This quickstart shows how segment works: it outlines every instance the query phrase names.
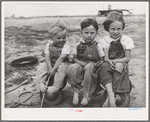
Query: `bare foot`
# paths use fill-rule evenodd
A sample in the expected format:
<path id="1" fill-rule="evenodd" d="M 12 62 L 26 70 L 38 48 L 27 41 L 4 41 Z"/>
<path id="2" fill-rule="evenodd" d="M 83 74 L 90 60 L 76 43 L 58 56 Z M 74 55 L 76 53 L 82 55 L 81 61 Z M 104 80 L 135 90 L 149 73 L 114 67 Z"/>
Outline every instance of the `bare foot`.
<path id="1" fill-rule="evenodd" d="M 109 107 L 116 107 L 116 102 L 115 104 L 116 101 L 114 96 L 109 96 L 108 99 L 109 103 Z"/>
<path id="2" fill-rule="evenodd" d="M 106 100 L 102 106 L 103 107 L 108 107 L 108 98 L 107 96 Z"/>
<path id="3" fill-rule="evenodd" d="M 40 83 L 39 88 L 40 86 L 40 91 L 44 93 L 47 89 L 47 88 L 44 83 Z"/>
<path id="4" fill-rule="evenodd" d="M 84 106 L 88 105 L 88 99 L 84 97 L 81 102 L 82 105 Z"/>
<path id="5" fill-rule="evenodd" d="M 53 86 L 49 86 L 46 92 L 49 94 L 55 93 L 60 89 L 58 88 Z"/>
<path id="6" fill-rule="evenodd" d="M 79 101 L 79 94 L 75 92 L 74 91 L 73 103 L 75 105 L 77 105 Z"/>

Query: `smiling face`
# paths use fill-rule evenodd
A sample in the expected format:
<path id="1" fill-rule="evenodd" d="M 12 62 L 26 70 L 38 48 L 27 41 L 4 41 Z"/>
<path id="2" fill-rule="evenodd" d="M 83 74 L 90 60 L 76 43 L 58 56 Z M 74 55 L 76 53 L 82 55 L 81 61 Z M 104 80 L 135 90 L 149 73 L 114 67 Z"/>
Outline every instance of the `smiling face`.
<path id="1" fill-rule="evenodd" d="M 91 25 L 87 27 L 82 30 L 82 34 L 83 38 L 86 43 L 91 42 L 95 39 L 97 32 L 93 25 Z"/>
<path id="2" fill-rule="evenodd" d="M 66 34 L 58 34 L 52 37 L 52 38 L 54 45 L 56 45 L 58 47 L 63 47 L 66 41 Z"/>
<path id="3" fill-rule="evenodd" d="M 114 39 L 115 39 L 119 38 L 122 34 L 122 22 L 118 21 L 115 21 L 111 23 L 108 31 L 109 31 L 110 37 Z"/>

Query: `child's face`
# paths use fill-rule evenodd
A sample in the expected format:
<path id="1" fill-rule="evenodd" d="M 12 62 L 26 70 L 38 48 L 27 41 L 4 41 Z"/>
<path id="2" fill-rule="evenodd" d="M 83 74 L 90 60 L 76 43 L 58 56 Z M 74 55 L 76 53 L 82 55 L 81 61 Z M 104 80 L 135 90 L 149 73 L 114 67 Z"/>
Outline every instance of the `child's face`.
<path id="1" fill-rule="evenodd" d="M 95 28 L 93 27 L 95 26 L 90 25 L 90 26 L 83 29 L 82 32 L 82 33 L 84 40 L 86 43 L 91 42 L 95 39 L 97 32 Z"/>
<path id="2" fill-rule="evenodd" d="M 122 32 L 122 23 L 119 21 L 115 21 L 111 23 L 109 28 L 109 32 L 110 36 L 111 37 L 115 39 L 119 38 L 121 36 Z"/>
<path id="3" fill-rule="evenodd" d="M 52 37 L 53 43 L 59 47 L 63 47 L 66 41 L 66 34 L 58 34 Z"/>

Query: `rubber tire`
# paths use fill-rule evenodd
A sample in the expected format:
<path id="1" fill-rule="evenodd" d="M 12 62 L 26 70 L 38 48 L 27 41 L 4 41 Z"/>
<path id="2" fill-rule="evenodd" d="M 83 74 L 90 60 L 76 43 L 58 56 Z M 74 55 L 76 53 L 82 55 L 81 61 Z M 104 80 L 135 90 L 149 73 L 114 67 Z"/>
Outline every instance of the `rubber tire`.
<path id="1" fill-rule="evenodd" d="M 38 63 L 38 59 L 36 57 L 32 56 L 27 56 L 29 57 L 25 57 L 17 59 L 11 62 L 11 66 L 15 67 L 19 67 L 30 66 Z M 23 63 L 24 61 L 25 63 Z M 27 61 L 28 62 L 26 62 L 26 61 Z"/>
<path id="2" fill-rule="evenodd" d="M 44 104 L 48 105 L 49 106 L 56 105 L 60 103 L 62 101 L 63 97 L 63 90 L 61 89 L 60 88 L 58 92 L 58 96 L 57 100 L 53 101 L 49 101 L 46 99 L 44 99 Z M 43 95 L 43 94 L 40 90 L 40 97 L 42 101 Z"/>
<path id="3" fill-rule="evenodd" d="M 116 106 L 119 107 L 128 107 L 130 103 L 130 93 L 126 92 L 124 93 L 115 93 L 116 97 L 118 95 L 122 98 L 120 103 L 117 103 L 116 101 Z M 107 91 L 105 89 L 104 94 L 105 100 L 107 96 Z"/>
<path id="4" fill-rule="evenodd" d="M 46 99 L 46 97 L 45 97 L 45 99 L 44 99 L 44 104 L 48 105 L 48 106 L 56 105 L 59 104 L 62 101 L 63 98 L 63 90 L 62 89 L 66 86 L 67 83 L 67 77 L 65 77 L 65 79 L 64 79 L 64 86 L 61 89 L 59 89 L 59 91 L 58 91 L 58 96 L 56 100 L 53 100 L 51 101 Z M 54 77 L 51 77 L 48 86 L 53 86 Z M 42 101 L 43 95 L 42 92 L 40 91 L 40 97 Z M 45 96 L 46 96 L 46 95 Z"/>
<path id="5" fill-rule="evenodd" d="M 117 107 L 128 107 L 130 103 L 130 93 L 115 93 L 115 94 L 120 96 L 121 98 L 121 102 L 118 103 L 116 102 Z"/>

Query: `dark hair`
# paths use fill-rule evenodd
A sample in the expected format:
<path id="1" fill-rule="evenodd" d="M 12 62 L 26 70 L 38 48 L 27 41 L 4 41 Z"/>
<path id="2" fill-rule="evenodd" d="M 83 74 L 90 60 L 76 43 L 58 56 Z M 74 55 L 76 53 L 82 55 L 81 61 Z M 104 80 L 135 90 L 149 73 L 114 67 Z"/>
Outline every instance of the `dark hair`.
<path id="1" fill-rule="evenodd" d="M 120 21 L 122 24 L 122 31 L 125 27 L 125 23 L 123 17 L 120 13 L 116 11 L 113 11 L 108 14 L 106 19 L 103 23 L 104 29 L 107 31 L 109 31 L 110 24 L 115 21 Z"/>
<path id="2" fill-rule="evenodd" d="M 81 25 L 81 29 L 83 30 L 85 28 L 91 26 L 89 25 L 93 25 L 97 32 L 98 30 L 98 24 L 96 20 L 89 18 L 84 20 L 83 20 L 80 25 Z"/>

